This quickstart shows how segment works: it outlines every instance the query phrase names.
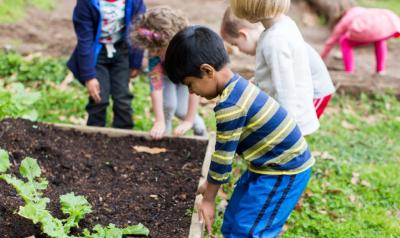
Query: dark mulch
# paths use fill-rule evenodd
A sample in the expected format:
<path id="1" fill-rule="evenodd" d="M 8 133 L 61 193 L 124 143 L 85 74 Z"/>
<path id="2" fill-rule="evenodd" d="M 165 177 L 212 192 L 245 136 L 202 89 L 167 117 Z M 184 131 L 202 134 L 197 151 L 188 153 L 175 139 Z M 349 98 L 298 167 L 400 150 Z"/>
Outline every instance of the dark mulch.
<path id="1" fill-rule="evenodd" d="M 191 221 L 190 212 L 194 204 L 195 193 L 201 173 L 201 168 L 207 145 L 206 141 L 198 141 L 178 138 L 153 141 L 143 138 L 130 136 L 117 138 L 108 137 L 103 134 L 87 134 L 72 130 L 66 131 L 48 125 L 21 120 L 14 120 L 8 119 L 0 122 L 0 147 L 10 152 L 14 173 L 17 171 L 15 165 L 19 165 L 22 159 L 27 156 L 37 158 L 44 174 L 49 181 L 49 186 L 44 195 L 52 201 L 49 208 L 54 216 L 62 217 L 59 207 L 59 196 L 72 191 L 77 194 L 86 196 L 93 207 L 93 211 L 80 223 L 81 227 L 91 228 L 96 224 L 106 225 L 112 223 L 120 227 L 143 222 L 151 231 L 151 237 L 187 237 Z M 1 237 L 19 238 L 34 235 L 41 238 L 39 227 L 13 213 L 24 203 L 16 194 L 15 190 L 0 180 L 0 225 Z M 161 147 L 168 148 L 167 152 L 154 155 L 136 152 L 132 147 L 138 145 L 152 147 Z"/>

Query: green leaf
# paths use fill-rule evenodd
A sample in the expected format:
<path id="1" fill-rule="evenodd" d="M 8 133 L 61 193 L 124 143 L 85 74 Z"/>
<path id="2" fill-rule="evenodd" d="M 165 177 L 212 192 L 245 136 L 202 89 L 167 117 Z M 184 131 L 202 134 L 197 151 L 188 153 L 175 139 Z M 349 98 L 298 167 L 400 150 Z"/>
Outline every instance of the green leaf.
<path id="1" fill-rule="evenodd" d="M 129 226 L 123 229 L 123 234 L 126 235 L 143 235 L 148 236 L 150 232 L 148 228 L 143 225 L 144 224 L 139 223 L 138 225 Z"/>
<path id="2" fill-rule="evenodd" d="M 64 229 L 65 227 L 65 232 L 69 232 L 71 228 L 80 226 L 79 225 L 79 221 L 85 217 L 85 215 L 91 212 L 91 206 L 84 196 L 77 196 L 73 193 L 70 193 L 60 196 L 60 199 L 61 209 L 64 214 L 69 214 L 68 218 L 64 220 L 65 222 Z"/>
<path id="3" fill-rule="evenodd" d="M 84 196 L 77 196 L 73 193 L 70 193 L 60 196 L 61 210 L 62 210 L 64 214 L 72 214 L 77 213 L 86 214 L 91 212 L 91 206 L 87 200 Z"/>
<path id="4" fill-rule="evenodd" d="M 7 151 L 3 150 L 0 150 L 0 173 L 4 173 L 7 172 L 7 171 L 10 167 L 9 155 L 8 155 Z"/>
<path id="5" fill-rule="evenodd" d="M 105 228 L 106 234 L 106 236 L 104 237 L 111 238 L 122 238 L 123 234 L 123 230 L 119 228 L 115 227 L 115 225 L 113 224 L 109 224 L 107 228 Z"/>
<path id="6" fill-rule="evenodd" d="M 34 186 L 37 190 L 44 190 L 46 189 L 48 185 L 48 181 L 44 178 L 39 178 L 39 181 L 34 181 L 32 182 Z"/>
<path id="7" fill-rule="evenodd" d="M 30 220 L 35 224 L 40 223 L 41 225 L 42 231 L 50 237 L 59 238 L 67 238 L 69 237 L 64 231 L 63 225 L 62 225 L 61 221 L 55 218 L 47 211 L 45 207 L 42 206 L 42 203 L 38 204 L 32 203 L 27 203 L 25 206 L 21 207 L 18 213 L 21 216 Z"/>
<path id="8" fill-rule="evenodd" d="M 110 224 L 106 227 L 102 227 L 102 226 L 98 224 L 94 227 L 93 231 L 97 232 L 92 234 L 87 233 L 86 232 L 85 237 L 98 238 L 122 238 L 123 235 L 143 235 L 147 236 L 149 235 L 149 231 L 146 227 L 141 224 L 135 225 L 136 226 L 131 226 L 124 228 L 117 228 L 114 224 Z"/>
<path id="9" fill-rule="evenodd" d="M 39 116 L 37 111 L 34 109 L 29 111 L 28 111 L 24 113 L 21 117 L 21 118 L 32 121 L 36 121 L 38 117 Z"/>
<path id="10" fill-rule="evenodd" d="M 7 182 L 9 184 L 13 186 L 17 191 L 18 195 L 19 195 L 23 198 L 26 203 L 37 200 L 36 199 L 36 192 L 34 188 L 30 183 L 26 183 L 23 181 L 12 176 L 8 174 L 5 174 L 0 177 L 0 178 Z"/>
<path id="11" fill-rule="evenodd" d="M 30 181 L 33 181 L 35 178 L 40 177 L 41 173 L 41 170 L 38 164 L 36 159 L 34 159 L 27 157 L 22 162 L 19 170 L 20 170 L 21 175 L 25 178 L 26 178 Z"/>
<path id="12" fill-rule="evenodd" d="M 33 203 L 29 203 L 22 207 L 20 207 L 18 214 L 23 217 L 30 220 L 35 224 L 36 224 L 41 220 L 39 220 L 42 216 L 44 211 L 42 207 L 40 206 L 35 206 L 35 204 Z"/>
<path id="13" fill-rule="evenodd" d="M 114 224 L 110 224 L 106 227 L 100 226 L 102 225 L 97 224 L 93 229 L 94 232 L 91 235 L 90 232 L 86 229 L 84 230 L 84 234 L 85 238 L 122 238 L 124 234 L 125 235 L 143 235 L 147 236 L 149 235 L 149 231 L 146 227 L 141 224 L 124 228 L 117 228 Z"/>
<path id="14" fill-rule="evenodd" d="M 106 237 L 106 233 L 105 228 L 104 229 L 101 225 L 97 224 L 93 229 L 96 233 L 91 234 L 90 237 L 97 238 L 104 238 Z"/>

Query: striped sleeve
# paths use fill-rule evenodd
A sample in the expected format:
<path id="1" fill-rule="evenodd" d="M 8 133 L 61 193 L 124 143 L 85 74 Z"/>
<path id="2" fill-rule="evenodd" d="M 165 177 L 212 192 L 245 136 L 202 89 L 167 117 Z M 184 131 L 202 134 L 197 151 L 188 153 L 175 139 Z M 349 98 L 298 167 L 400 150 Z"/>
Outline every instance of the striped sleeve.
<path id="1" fill-rule="evenodd" d="M 208 181 L 215 184 L 221 184 L 229 182 L 231 172 L 232 168 L 232 162 L 236 152 L 240 137 L 244 128 L 246 122 L 246 118 L 245 113 L 243 109 L 236 105 L 232 105 L 217 111 L 216 112 L 217 130 L 215 152 L 213 153 L 209 171 L 208 176 Z"/>

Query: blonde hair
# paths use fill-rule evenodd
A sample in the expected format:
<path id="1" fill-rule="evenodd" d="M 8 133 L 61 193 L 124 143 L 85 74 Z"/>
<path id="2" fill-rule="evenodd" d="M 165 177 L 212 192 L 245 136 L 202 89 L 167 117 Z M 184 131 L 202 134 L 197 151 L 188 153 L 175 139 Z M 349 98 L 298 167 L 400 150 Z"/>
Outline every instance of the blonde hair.
<path id="1" fill-rule="evenodd" d="M 237 17 L 242 18 L 254 22 L 260 21 L 266 19 L 274 18 L 282 14 L 286 14 L 290 7 L 290 0 L 230 0 L 230 5 L 231 3 L 232 10 Z"/>
<path id="2" fill-rule="evenodd" d="M 249 21 L 242 19 L 239 18 L 234 15 L 231 9 L 231 7 L 228 7 L 225 12 L 222 20 L 220 32 L 223 37 L 226 36 L 234 38 L 238 38 L 240 36 L 239 31 L 244 28 L 247 29 L 256 29 L 258 26 L 258 24 L 250 23 Z"/>
<path id="3" fill-rule="evenodd" d="M 170 41 L 176 33 L 188 26 L 188 19 L 180 11 L 174 10 L 169 7 L 165 6 L 161 6 L 150 9 L 144 14 L 139 22 L 135 24 L 134 30 L 131 35 L 133 43 L 140 47 L 151 49 L 164 47 L 168 46 Z"/>

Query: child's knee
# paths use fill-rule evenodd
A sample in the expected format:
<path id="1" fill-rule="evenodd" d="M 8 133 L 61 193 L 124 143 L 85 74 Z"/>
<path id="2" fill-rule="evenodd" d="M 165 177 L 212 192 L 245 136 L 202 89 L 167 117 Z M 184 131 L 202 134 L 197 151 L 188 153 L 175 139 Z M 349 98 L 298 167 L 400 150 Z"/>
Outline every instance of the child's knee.
<path id="1" fill-rule="evenodd" d="M 133 95 L 129 93 L 127 94 L 123 94 L 115 96 L 113 96 L 113 105 L 118 107 L 119 106 L 131 106 L 132 101 L 133 99 Z"/>
<path id="2" fill-rule="evenodd" d="M 186 117 L 187 111 L 188 110 L 179 109 L 181 108 L 176 108 L 175 115 L 176 117 L 182 120 Z"/>
<path id="3" fill-rule="evenodd" d="M 171 118 L 175 115 L 176 111 L 176 105 L 170 104 L 166 104 L 164 103 L 163 107 L 164 113 L 166 118 Z"/>

